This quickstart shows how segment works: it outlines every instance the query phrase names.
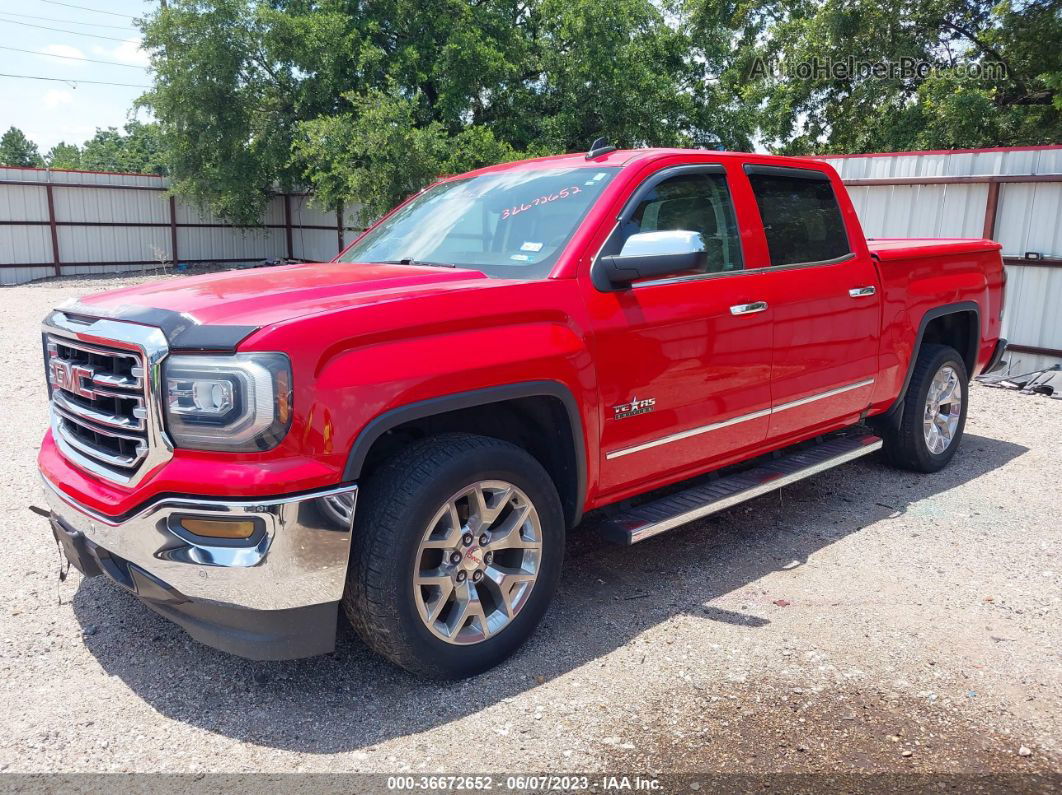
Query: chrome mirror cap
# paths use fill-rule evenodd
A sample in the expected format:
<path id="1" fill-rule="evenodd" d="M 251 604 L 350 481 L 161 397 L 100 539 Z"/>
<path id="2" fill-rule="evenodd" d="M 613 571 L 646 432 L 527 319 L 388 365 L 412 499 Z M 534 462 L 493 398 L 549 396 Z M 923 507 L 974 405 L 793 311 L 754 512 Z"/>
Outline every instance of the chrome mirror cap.
<path id="1" fill-rule="evenodd" d="M 680 230 L 667 230 L 633 234 L 624 243 L 620 256 L 655 256 L 684 255 L 700 253 L 705 251 L 705 246 L 701 233 L 692 231 Z"/>

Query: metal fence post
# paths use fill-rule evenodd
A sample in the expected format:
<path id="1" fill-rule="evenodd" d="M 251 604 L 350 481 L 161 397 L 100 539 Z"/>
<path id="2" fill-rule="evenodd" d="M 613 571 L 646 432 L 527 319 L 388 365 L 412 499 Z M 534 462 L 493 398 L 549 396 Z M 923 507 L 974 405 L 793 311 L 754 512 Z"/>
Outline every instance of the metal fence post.
<path id="1" fill-rule="evenodd" d="M 171 195 L 169 199 L 170 224 L 171 240 L 171 257 L 173 266 L 176 267 L 178 259 L 177 224 L 176 207 L 175 197 Z"/>
<path id="2" fill-rule="evenodd" d="M 293 239 L 292 220 L 290 194 L 284 193 L 285 226 L 287 255 L 288 259 L 294 259 L 293 248 Z"/>
<path id="3" fill-rule="evenodd" d="M 50 181 L 46 186 L 46 192 L 53 257 L 54 271 L 56 276 L 61 276 L 61 261 L 57 230 L 57 222 L 54 204 L 53 187 Z"/>
<path id="4" fill-rule="evenodd" d="M 990 239 L 994 239 L 1000 189 L 1000 183 L 997 181 L 989 182 L 982 238 Z"/>
<path id="5" fill-rule="evenodd" d="M 343 204 L 338 204 L 336 211 L 337 230 L 338 240 L 338 250 L 342 251 L 345 245 L 343 219 L 344 208 Z"/>

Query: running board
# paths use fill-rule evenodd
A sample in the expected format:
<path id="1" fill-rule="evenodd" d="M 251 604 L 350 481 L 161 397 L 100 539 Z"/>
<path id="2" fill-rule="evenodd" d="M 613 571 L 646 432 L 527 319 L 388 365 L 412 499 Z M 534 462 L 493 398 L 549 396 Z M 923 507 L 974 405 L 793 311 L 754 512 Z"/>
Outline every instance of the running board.
<path id="1" fill-rule="evenodd" d="M 606 521 L 601 527 L 606 540 L 626 545 L 633 544 L 855 459 L 880 449 L 883 441 L 874 434 L 826 437 L 824 441 L 811 445 L 800 445 L 750 469 L 717 478 L 709 482 L 652 501 L 630 509 Z"/>

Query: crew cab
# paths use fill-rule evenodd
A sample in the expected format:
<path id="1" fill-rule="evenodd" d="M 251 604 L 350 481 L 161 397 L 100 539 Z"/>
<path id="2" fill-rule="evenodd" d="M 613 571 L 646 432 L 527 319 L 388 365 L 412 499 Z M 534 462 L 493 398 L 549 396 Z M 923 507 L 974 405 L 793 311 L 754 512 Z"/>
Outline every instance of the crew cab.
<path id="1" fill-rule="evenodd" d="M 1005 278 L 998 244 L 989 240 L 866 240 L 842 182 L 830 166 L 817 159 L 673 149 L 617 150 L 600 144 L 589 152 L 510 163 L 442 179 L 383 217 L 332 261 L 161 281 L 90 296 L 51 312 L 42 330 L 52 420 L 38 456 L 53 530 L 70 561 L 87 576 L 104 574 L 207 645 L 250 658 L 278 660 L 332 651 L 341 610 L 370 647 L 417 674 L 446 678 L 472 675 L 502 661 L 533 633 L 556 590 L 567 533 L 591 510 L 606 539 L 629 545 L 876 450 L 892 465 L 927 473 L 943 468 L 961 443 L 971 378 L 999 363 Z"/>

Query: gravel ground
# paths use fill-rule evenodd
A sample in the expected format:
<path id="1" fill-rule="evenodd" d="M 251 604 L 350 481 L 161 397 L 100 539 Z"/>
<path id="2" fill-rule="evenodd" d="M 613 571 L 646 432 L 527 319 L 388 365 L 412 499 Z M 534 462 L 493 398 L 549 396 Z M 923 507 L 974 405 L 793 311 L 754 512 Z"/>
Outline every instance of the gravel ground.
<path id="1" fill-rule="evenodd" d="M 77 295 L 145 278 L 55 282 L 0 290 L 0 366 L 11 376 L 0 382 L 0 423 L 6 450 L 0 467 L 0 579 L 7 584 L 0 614 L 0 771 L 329 772 L 728 771 L 1041 772 L 1062 770 L 1060 469 L 1062 402 L 974 386 L 966 439 L 951 467 L 934 476 L 921 476 L 889 470 L 872 456 L 632 548 L 604 545 L 590 527 L 571 536 L 561 591 L 541 630 L 512 661 L 472 681 L 444 685 L 421 682 L 377 658 L 347 632 L 333 656 L 283 663 L 252 663 L 203 647 L 102 578 L 57 580 L 58 555 L 48 527 L 26 507 L 42 503 L 33 459 L 47 418 L 37 328 L 47 309 Z"/>

